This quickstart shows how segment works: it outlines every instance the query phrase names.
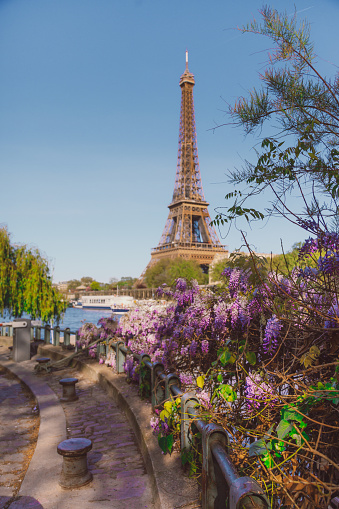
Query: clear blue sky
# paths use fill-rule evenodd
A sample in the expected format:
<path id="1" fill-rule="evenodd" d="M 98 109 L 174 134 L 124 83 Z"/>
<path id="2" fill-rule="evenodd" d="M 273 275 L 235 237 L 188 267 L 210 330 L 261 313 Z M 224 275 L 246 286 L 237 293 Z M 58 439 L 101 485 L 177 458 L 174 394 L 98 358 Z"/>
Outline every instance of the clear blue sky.
<path id="1" fill-rule="evenodd" d="M 231 189 L 225 184 L 227 168 L 240 167 L 244 158 L 254 159 L 253 146 L 258 142 L 254 136 L 245 138 L 242 131 L 228 126 L 212 131 L 213 126 L 229 121 L 224 113 L 227 102 L 232 103 L 258 82 L 258 73 L 264 69 L 269 42 L 263 38 L 240 34 L 233 29 L 257 16 L 262 3 L 256 0 L 170 0 L 0 0 L 0 117 L 1 221 L 12 234 L 12 241 L 38 247 L 50 260 L 56 282 L 88 275 L 103 282 L 112 277 L 139 276 L 150 259 L 150 250 L 158 244 L 166 221 L 174 187 L 179 127 L 180 99 L 179 79 L 185 68 L 185 49 L 189 49 L 189 68 L 196 80 L 194 95 L 199 157 L 204 191 L 213 218 L 215 207 L 224 205 L 224 196 Z M 339 4 L 338 0 L 276 1 L 271 6 L 293 13 L 295 4 L 300 17 L 306 17 L 311 24 L 320 70 L 329 76 L 337 72 L 339 39 Z M 283 222 L 273 221 L 248 231 L 248 241 L 259 252 L 280 252 L 280 238 L 286 249 L 305 237 L 302 232 Z M 221 240 L 232 250 L 241 246 L 241 234 L 233 229 L 225 239 L 225 231 L 220 231 Z"/>

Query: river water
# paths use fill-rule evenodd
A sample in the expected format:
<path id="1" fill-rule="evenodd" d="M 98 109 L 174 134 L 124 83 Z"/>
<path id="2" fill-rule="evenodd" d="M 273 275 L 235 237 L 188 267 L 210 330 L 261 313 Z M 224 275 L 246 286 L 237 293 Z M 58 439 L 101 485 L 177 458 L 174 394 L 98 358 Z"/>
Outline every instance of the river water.
<path id="1" fill-rule="evenodd" d="M 96 325 L 101 317 L 109 317 L 114 316 L 114 317 L 119 320 L 123 314 L 116 314 L 112 315 L 112 313 L 110 310 L 90 309 L 71 308 L 67 308 L 63 320 L 60 324 L 61 329 L 68 327 L 73 332 L 77 331 L 85 322 L 92 323 Z"/>
<path id="2" fill-rule="evenodd" d="M 67 308 L 63 318 L 62 322 L 60 322 L 60 328 L 63 329 L 68 327 L 74 333 L 86 322 L 97 324 L 100 318 L 105 317 L 109 317 L 114 316 L 119 321 L 122 315 L 123 314 L 114 314 L 113 316 L 110 310 L 90 309 L 71 308 Z M 12 320 L 8 316 L 2 317 L 0 315 L 0 321 L 7 322 Z M 52 327 L 56 325 L 56 323 L 51 323 Z M 30 317 L 24 314 L 23 318 L 26 317 Z"/>

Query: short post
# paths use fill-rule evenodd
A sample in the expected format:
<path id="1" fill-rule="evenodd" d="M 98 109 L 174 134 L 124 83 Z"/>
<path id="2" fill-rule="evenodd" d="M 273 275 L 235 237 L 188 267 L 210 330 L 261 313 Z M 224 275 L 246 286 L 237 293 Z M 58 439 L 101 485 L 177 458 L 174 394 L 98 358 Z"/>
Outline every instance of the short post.
<path id="1" fill-rule="evenodd" d="M 35 371 L 39 372 L 43 370 L 45 370 L 47 374 L 51 369 L 50 364 L 50 358 L 46 357 L 36 358 L 37 365 L 36 363 L 35 368 L 34 366 Z"/>
<path id="2" fill-rule="evenodd" d="M 59 346 L 60 344 L 60 326 L 56 326 L 54 329 L 54 343 L 53 341 L 54 346 Z"/>
<path id="3" fill-rule="evenodd" d="M 31 319 L 16 319 L 12 322 L 13 324 L 14 335 L 13 338 L 13 360 L 16 362 L 21 362 L 30 359 L 30 355 L 31 329 Z"/>
<path id="4" fill-rule="evenodd" d="M 70 344 L 70 328 L 65 328 L 64 333 L 64 346 L 69 346 Z"/>
<path id="5" fill-rule="evenodd" d="M 87 459 L 87 452 L 92 449 L 92 444 L 91 440 L 84 438 L 74 438 L 66 440 L 58 444 L 57 451 L 63 458 L 63 463 L 59 483 L 60 486 L 65 489 L 71 489 L 78 488 L 87 484 L 91 481 L 93 477 L 91 472 L 88 470 Z"/>
<path id="6" fill-rule="evenodd" d="M 79 382 L 77 378 L 64 378 L 59 381 L 63 388 L 63 395 L 61 399 L 60 397 L 60 401 L 65 402 L 70 402 L 78 400 L 78 396 L 77 396 L 75 388 L 75 384 Z"/>
<path id="7" fill-rule="evenodd" d="M 50 340 L 51 328 L 49 324 L 46 324 L 45 327 L 44 340 L 45 344 L 50 344 Z"/>
<path id="8" fill-rule="evenodd" d="M 41 326 L 36 326 L 36 340 L 41 340 Z"/>

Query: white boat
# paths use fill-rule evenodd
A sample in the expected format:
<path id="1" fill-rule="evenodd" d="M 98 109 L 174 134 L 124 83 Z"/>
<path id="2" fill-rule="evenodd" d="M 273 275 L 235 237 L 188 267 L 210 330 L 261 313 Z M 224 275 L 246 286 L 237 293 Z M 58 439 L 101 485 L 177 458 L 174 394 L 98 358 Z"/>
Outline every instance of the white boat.
<path id="1" fill-rule="evenodd" d="M 121 313 L 128 312 L 131 308 L 135 306 L 135 302 L 132 296 L 127 296 L 101 295 L 95 296 L 94 294 L 89 296 L 81 296 L 81 298 L 73 303 L 73 307 L 77 308 L 86 309 L 111 309 L 113 313 Z"/>

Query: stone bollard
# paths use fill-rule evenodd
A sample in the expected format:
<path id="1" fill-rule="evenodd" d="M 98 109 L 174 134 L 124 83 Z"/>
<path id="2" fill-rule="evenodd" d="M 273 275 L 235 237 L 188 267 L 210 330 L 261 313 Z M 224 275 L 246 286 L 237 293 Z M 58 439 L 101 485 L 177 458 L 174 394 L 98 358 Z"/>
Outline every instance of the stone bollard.
<path id="1" fill-rule="evenodd" d="M 47 371 L 46 372 L 46 373 L 50 371 L 50 358 L 46 357 L 36 358 L 37 365 L 36 363 L 35 367 L 35 371 L 39 372 L 43 370 Z"/>
<path id="2" fill-rule="evenodd" d="M 93 478 L 92 473 L 88 470 L 87 459 L 87 452 L 91 450 L 92 446 L 91 440 L 84 438 L 72 438 L 61 442 L 57 448 L 57 453 L 63 456 L 63 463 L 59 483 L 62 488 L 69 489 L 81 487 L 89 483 Z"/>
<path id="3" fill-rule="evenodd" d="M 76 394 L 75 388 L 75 384 L 79 382 L 77 378 L 64 378 L 59 381 L 63 388 L 63 395 L 61 399 L 60 397 L 60 401 L 65 402 L 70 402 L 74 401 L 78 399 L 78 397 Z"/>

